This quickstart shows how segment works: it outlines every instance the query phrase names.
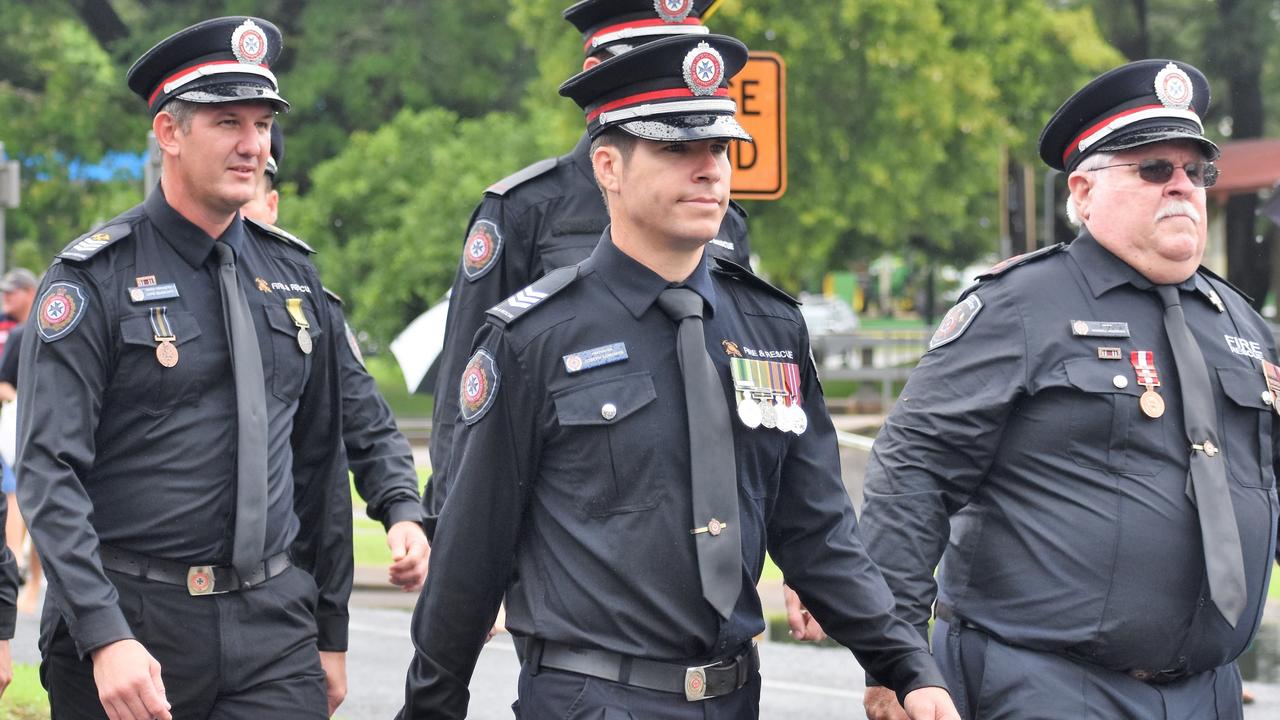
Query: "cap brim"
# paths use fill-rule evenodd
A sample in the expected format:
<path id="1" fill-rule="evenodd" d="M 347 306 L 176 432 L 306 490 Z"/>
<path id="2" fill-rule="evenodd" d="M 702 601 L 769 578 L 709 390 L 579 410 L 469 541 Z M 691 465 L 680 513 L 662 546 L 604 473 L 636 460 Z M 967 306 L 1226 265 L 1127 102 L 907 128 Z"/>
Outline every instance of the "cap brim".
<path id="1" fill-rule="evenodd" d="M 662 142 L 676 142 L 712 139 L 733 139 L 754 142 L 752 137 L 731 115 L 703 114 L 661 117 L 618 123 L 616 126 L 636 137 Z"/>
<path id="2" fill-rule="evenodd" d="M 1215 160 L 1222 154 L 1217 145 L 1194 130 L 1185 127 L 1172 125 L 1156 125 L 1147 127 L 1141 127 L 1128 131 L 1123 131 L 1107 139 L 1097 147 L 1091 150 L 1090 154 L 1098 152 L 1117 152 L 1155 143 L 1184 140 L 1198 143 L 1204 152 L 1207 160 Z"/>
<path id="3" fill-rule="evenodd" d="M 193 103 L 212 104 L 239 102 L 266 102 L 275 106 L 278 112 L 289 112 L 290 106 L 276 91 L 264 84 L 253 82 L 222 82 L 185 90 L 169 99 L 179 99 Z"/>

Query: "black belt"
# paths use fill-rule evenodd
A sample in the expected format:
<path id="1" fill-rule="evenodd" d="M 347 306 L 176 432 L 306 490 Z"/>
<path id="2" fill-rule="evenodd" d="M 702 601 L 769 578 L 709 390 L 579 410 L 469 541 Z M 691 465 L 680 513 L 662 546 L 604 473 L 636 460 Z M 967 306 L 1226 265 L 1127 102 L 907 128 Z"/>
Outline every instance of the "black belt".
<path id="1" fill-rule="evenodd" d="M 291 560 L 285 552 L 269 557 L 243 579 L 231 565 L 188 565 L 175 561 L 152 557 L 106 545 L 100 545 L 100 555 L 102 564 L 105 569 L 130 575 L 161 583 L 185 586 L 189 594 L 195 596 L 220 594 L 249 589 L 281 574 L 291 566 Z"/>
<path id="2" fill-rule="evenodd" d="M 1182 680 L 1193 674 L 1183 667 L 1165 670 L 1132 669 L 1119 671 L 1134 679 L 1151 684 L 1160 685 L 1171 684 Z M 990 633 L 977 626 L 955 613 L 947 606 L 940 602 L 935 602 L 935 615 L 938 619 L 954 625 L 986 634 L 992 637 Z M 1068 652 L 1067 656 L 1076 661 L 1089 662 L 1088 658 L 1071 656 Z M 1010 644 L 1000 640 L 1004 644 Z"/>
<path id="3" fill-rule="evenodd" d="M 549 641 L 533 641 L 530 661 L 536 663 L 534 670 L 539 666 L 572 672 L 614 682 L 652 690 L 682 694 L 689 701 L 696 701 L 729 694 L 744 686 L 759 669 L 759 655 L 754 643 L 735 656 L 713 664 L 698 666 L 687 666 L 632 657 L 602 650 L 575 647 Z"/>

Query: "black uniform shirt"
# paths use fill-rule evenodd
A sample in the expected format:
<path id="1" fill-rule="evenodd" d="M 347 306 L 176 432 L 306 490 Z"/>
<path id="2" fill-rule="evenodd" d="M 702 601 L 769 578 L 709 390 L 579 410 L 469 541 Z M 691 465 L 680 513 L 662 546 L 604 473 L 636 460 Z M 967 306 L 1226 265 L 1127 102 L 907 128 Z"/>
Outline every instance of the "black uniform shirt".
<path id="1" fill-rule="evenodd" d="M 132 635 L 99 560 L 98 543 L 189 564 L 224 564 L 230 561 L 236 484 L 236 401 L 214 240 L 170 207 L 158 187 L 144 203 L 113 220 L 102 232 L 73 243 L 47 272 L 23 348 L 19 374 L 19 450 L 20 500 L 62 612 L 81 653 Z M 255 322 L 266 384 L 268 473 L 266 557 L 290 549 L 296 562 L 314 575 L 322 592 L 317 613 L 320 649 L 342 650 L 346 642 L 346 603 L 352 575 L 350 495 L 341 453 L 336 356 L 341 330 L 333 326 L 314 267 L 297 246 L 237 218 L 220 237 L 236 250 L 238 276 Z M 158 363 L 152 309 L 163 307 L 180 359 L 172 369 Z M 300 351 L 298 329 L 285 306 L 288 298 L 299 298 L 315 347 L 309 355 Z M 54 292 L 65 293 L 62 303 L 50 303 Z M 294 474 L 294 461 L 308 472 Z"/>
<path id="2" fill-rule="evenodd" d="M 894 601 L 856 534 L 856 520 L 840 476 L 837 444 L 810 358 L 808 336 L 795 302 L 736 265 L 715 259 L 701 265 L 685 284 L 703 296 L 714 313 L 704 323 L 707 346 L 722 381 L 725 403 L 734 403 L 729 350 L 788 364 L 795 373 L 810 426 L 802 435 L 733 424 L 743 552 L 743 591 L 729 619 L 723 622 L 702 596 L 694 544 L 687 417 L 676 347 L 676 326 L 654 302 L 669 283 L 615 248 L 607 234 L 586 262 L 549 275 L 521 296 L 531 297 L 563 287 L 508 324 L 495 315 L 476 337 L 477 349 L 491 356 L 494 374 L 470 379 L 489 394 L 468 400 L 469 421 L 458 423 L 455 455 L 457 474 L 435 536 L 431 572 L 414 616 L 415 658 L 410 668 L 405 717 L 463 717 L 470 672 L 505 592 L 508 628 L 515 634 L 642 657 L 692 664 L 725 657 L 765 629 L 755 588 L 767 549 L 828 634 L 854 650 L 862 664 L 899 691 L 943 683 L 921 640 L 907 624 L 889 614 Z M 570 373 L 565 357 L 576 353 L 612 361 Z M 499 314 L 519 308 L 516 299 L 494 309 Z M 478 417 L 473 413 L 481 401 L 491 404 Z"/>
<path id="3" fill-rule="evenodd" d="M 451 439 L 458 412 L 456 384 L 469 358 L 475 333 L 484 323 L 485 311 L 553 270 L 586 260 L 610 221 L 592 170 L 589 137 L 585 134 L 569 154 L 535 164 L 491 186 L 473 215 L 462 260 L 451 291 L 444 345 L 439 356 L 430 452 L 432 475 L 424 497 L 430 533 L 444 500 L 450 480 Z M 749 268 L 750 256 L 745 210 L 732 202 L 717 237 L 708 246 L 710 253 Z M 477 228 L 488 232 L 489 244 L 475 242 Z"/>
<path id="4" fill-rule="evenodd" d="M 343 442 L 357 492 L 366 503 L 368 516 L 382 523 L 386 529 L 403 520 L 421 522 L 421 508 L 417 477 L 410 445 L 397 426 L 393 412 L 365 367 L 356 340 L 344 317 L 340 300 L 331 295 L 328 304 L 334 316 L 333 325 L 346 335 L 337 353 L 342 389 Z"/>
<path id="5" fill-rule="evenodd" d="M 1231 286 L 1202 271 L 1185 283 L 1181 305 L 1204 357 L 1215 394 L 1231 497 L 1243 547 L 1249 602 L 1234 631 L 1209 600 L 1197 512 L 1186 495 L 1189 457 L 1177 371 L 1163 324 L 1164 308 L 1148 281 L 1085 233 L 1062 251 L 1051 251 L 976 286 L 967 299 L 981 304 L 966 330 L 938 333 L 954 339 L 924 355 L 876 441 L 868 472 L 862 535 L 899 601 L 899 614 L 924 631 L 934 596 L 933 568 L 941 555 L 939 601 L 962 617 L 1011 644 L 1064 654 L 1116 670 L 1208 670 L 1232 660 L 1246 647 L 1260 619 L 1276 540 L 1275 425 L 1261 358 L 1276 359 L 1270 329 Z M 1140 388 L 1130 352 L 1152 351 L 1166 410 L 1157 420 L 1139 409 Z"/>
<path id="6" fill-rule="evenodd" d="M 3 351 L 0 351 L 0 382 L 7 382 L 16 388 L 18 373 L 18 364 L 23 336 L 24 326 L 20 325 L 11 330 Z"/>

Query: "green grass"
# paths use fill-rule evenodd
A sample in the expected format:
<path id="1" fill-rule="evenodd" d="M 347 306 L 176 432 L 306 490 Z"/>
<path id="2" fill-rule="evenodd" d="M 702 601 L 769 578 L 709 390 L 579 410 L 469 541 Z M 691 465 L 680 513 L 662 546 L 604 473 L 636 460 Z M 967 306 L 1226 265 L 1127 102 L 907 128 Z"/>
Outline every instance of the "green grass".
<path id="1" fill-rule="evenodd" d="M 16 663 L 14 667 L 14 678 L 0 701 L 0 720 L 46 720 L 50 717 L 47 696 L 39 680 L 38 667 L 30 664 Z"/>
<path id="2" fill-rule="evenodd" d="M 402 371 L 392 355 L 386 353 L 378 355 L 366 357 L 366 367 L 377 383 L 381 392 L 398 418 L 431 418 L 433 405 L 433 397 L 429 395 L 409 394 Z"/>
<path id="3" fill-rule="evenodd" d="M 1280 602 L 1280 567 L 1273 567 L 1270 582 L 1268 596 L 1269 602 Z"/>

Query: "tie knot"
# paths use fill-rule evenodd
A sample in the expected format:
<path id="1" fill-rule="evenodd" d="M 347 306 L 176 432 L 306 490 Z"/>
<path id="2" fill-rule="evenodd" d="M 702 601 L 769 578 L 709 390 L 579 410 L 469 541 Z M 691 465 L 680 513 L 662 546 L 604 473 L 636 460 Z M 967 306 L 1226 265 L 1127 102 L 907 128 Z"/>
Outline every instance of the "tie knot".
<path id="1" fill-rule="evenodd" d="M 703 298 L 696 292 L 687 288 L 678 287 L 665 289 L 657 299 L 658 306 L 672 319 L 678 322 L 688 317 L 703 317 Z"/>
<path id="2" fill-rule="evenodd" d="M 1180 304 L 1179 287 L 1171 285 L 1160 285 L 1155 287 L 1158 295 L 1166 309 Z"/>
<path id="3" fill-rule="evenodd" d="M 235 265 L 235 254 L 233 249 L 226 242 L 215 241 L 215 251 L 217 255 L 219 263 L 224 265 L 228 264 Z"/>

